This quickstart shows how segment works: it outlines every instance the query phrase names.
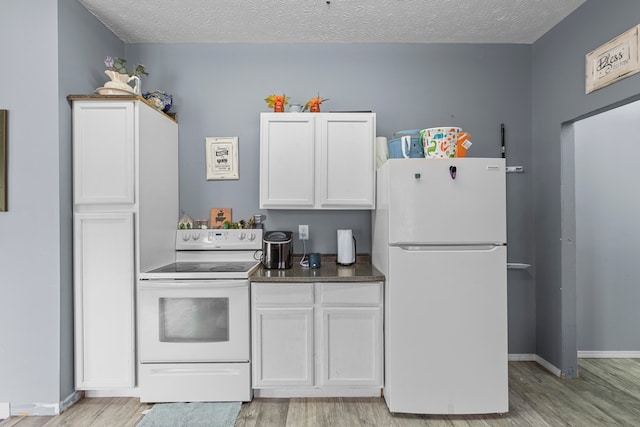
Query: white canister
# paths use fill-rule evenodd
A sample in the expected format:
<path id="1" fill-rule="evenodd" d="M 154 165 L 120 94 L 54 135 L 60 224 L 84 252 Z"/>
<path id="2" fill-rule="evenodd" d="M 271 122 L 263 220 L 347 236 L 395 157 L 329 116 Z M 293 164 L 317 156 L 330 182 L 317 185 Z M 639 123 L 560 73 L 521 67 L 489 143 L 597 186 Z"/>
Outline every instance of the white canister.
<path id="1" fill-rule="evenodd" d="M 337 263 L 341 265 L 350 265 L 355 263 L 356 249 L 356 241 L 351 229 L 347 230 L 337 230 Z"/>

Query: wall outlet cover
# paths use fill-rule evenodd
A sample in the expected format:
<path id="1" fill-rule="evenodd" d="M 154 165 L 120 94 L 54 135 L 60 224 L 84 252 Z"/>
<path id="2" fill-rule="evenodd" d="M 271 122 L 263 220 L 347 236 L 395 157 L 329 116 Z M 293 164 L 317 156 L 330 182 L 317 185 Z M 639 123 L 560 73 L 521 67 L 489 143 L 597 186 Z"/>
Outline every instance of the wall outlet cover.
<path id="1" fill-rule="evenodd" d="M 308 240 L 309 238 L 309 229 L 308 225 L 299 225 L 299 239 L 302 240 Z"/>

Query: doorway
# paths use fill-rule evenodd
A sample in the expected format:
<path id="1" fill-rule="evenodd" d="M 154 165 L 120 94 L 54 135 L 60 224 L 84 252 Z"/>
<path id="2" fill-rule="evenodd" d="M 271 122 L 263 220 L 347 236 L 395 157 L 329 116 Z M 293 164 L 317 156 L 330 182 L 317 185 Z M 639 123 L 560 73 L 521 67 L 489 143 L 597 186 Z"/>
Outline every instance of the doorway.
<path id="1" fill-rule="evenodd" d="M 568 231 L 574 226 L 574 269 L 573 276 L 575 280 L 577 352 L 579 357 L 640 357 L 640 311 L 638 307 L 640 295 L 640 191 L 637 174 L 640 157 L 640 101 L 635 101 L 577 121 L 572 124 L 572 138 L 563 139 L 563 146 L 573 143 L 573 147 L 563 147 L 563 156 L 573 157 L 573 184 L 569 178 L 571 167 L 565 168 L 571 160 L 563 158 L 563 186 L 573 185 L 574 203 L 574 223 L 570 224 L 570 212 L 563 212 L 563 248 L 568 242 L 564 242 L 566 225 Z M 571 190 L 563 192 L 563 207 L 572 204 L 564 199 L 571 194 Z M 566 270 L 566 277 L 571 277 L 571 272 Z M 570 268 L 571 262 L 562 268 Z"/>

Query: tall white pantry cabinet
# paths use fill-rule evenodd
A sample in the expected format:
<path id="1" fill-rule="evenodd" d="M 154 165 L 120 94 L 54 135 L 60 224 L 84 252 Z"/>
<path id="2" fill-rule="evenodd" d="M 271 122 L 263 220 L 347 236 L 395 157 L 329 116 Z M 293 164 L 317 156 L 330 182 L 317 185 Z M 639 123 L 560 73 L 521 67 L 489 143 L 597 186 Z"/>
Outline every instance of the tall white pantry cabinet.
<path id="1" fill-rule="evenodd" d="M 139 272 L 175 261 L 175 231 L 178 219 L 178 125 L 171 117 L 151 107 L 139 98 L 108 97 L 92 98 L 70 96 L 73 108 L 73 214 L 76 388 L 82 390 L 114 391 L 126 395 L 132 392 L 136 384 L 135 324 L 135 288 Z"/>

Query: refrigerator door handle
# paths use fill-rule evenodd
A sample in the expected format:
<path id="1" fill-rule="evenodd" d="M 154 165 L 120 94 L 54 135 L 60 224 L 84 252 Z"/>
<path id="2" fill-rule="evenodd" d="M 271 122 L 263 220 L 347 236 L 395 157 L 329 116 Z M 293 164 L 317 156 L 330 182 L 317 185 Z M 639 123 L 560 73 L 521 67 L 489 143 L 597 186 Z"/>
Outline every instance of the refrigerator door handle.
<path id="1" fill-rule="evenodd" d="M 402 250 L 410 252 L 422 252 L 445 251 L 492 251 L 499 247 L 506 246 L 505 244 L 499 243 L 493 244 L 470 244 L 448 245 L 398 245 Z"/>

